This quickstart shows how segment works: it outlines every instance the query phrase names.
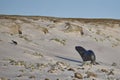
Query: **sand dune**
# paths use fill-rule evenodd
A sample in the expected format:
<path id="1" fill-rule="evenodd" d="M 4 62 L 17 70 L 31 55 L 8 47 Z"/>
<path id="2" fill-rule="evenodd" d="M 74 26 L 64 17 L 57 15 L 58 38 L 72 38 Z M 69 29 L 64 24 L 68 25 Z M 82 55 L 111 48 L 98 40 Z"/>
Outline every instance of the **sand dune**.
<path id="1" fill-rule="evenodd" d="M 16 16 L 0 15 L 0 80 L 80 80 L 78 79 L 85 80 L 120 80 L 120 26 L 120 20 L 110 19 L 92 19 L 60 18 L 51 17 L 29 16 Z M 95 65 L 87 64 L 82 66 L 83 62 L 82 59 L 78 53 L 75 49 L 75 46 L 81 46 L 85 48 L 87 50 L 93 50 L 96 56 L 97 62 L 100 64 Z"/>

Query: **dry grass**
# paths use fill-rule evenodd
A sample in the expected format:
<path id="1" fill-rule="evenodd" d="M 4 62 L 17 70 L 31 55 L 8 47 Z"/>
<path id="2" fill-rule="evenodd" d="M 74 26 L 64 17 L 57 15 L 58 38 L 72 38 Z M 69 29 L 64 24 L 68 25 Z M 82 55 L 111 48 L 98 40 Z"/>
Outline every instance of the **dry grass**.
<path id="1" fill-rule="evenodd" d="M 64 39 L 52 38 L 53 39 L 49 39 L 55 41 L 63 45 L 65 45 L 66 40 Z"/>
<path id="2" fill-rule="evenodd" d="M 118 38 L 115 39 L 119 42 L 120 42 L 120 39 Z"/>
<path id="3" fill-rule="evenodd" d="M 43 19 L 43 20 L 47 20 L 55 22 L 66 21 L 71 21 L 72 22 L 77 21 L 83 23 L 87 23 L 85 24 L 90 23 L 97 25 L 98 24 L 103 24 L 113 27 L 113 24 L 118 24 L 120 27 L 120 20 L 118 19 L 101 19 L 103 18 L 96 19 L 82 18 L 62 18 L 54 17 L 40 16 L 27 16 L 13 15 L 0 15 L 0 19 L 5 19 L 18 20 L 18 19 L 24 21 L 26 21 L 24 18 L 36 20 Z"/>
<path id="4" fill-rule="evenodd" d="M 49 33 L 48 29 L 44 27 L 41 28 L 44 33 L 45 34 Z"/>
<path id="5" fill-rule="evenodd" d="M 27 41 L 29 42 L 33 41 L 27 36 L 29 35 L 19 35 L 20 38 L 22 38 Z"/>
<path id="6" fill-rule="evenodd" d="M 102 34 L 101 33 L 101 30 L 97 30 L 96 33 L 98 35 Z"/>
<path id="7" fill-rule="evenodd" d="M 18 25 L 12 25 L 10 28 L 10 32 L 13 34 L 19 34 L 20 28 L 20 26 Z"/>
<path id="8" fill-rule="evenodd" d="M 45 34 L 49 33 L 49 32 L 48 28 L 47 28 L 43 26 L 37 26 L 37 28 L 36 29 L 41 31 Z"/>
<path id="9" fill-rule="evenodd" d="M 79 32 L 82 36 L 84 34 L 83 29 L 83 28 L 78 25 L 70 24 L 72 23 L 67 22 L 66 24 L 65 22 L 65 27 L 64 32 Z"/>
<path id="10" fill-rule="evenodd" d="M 41 58 L 42 57 L 43 57 L 42 53 L 38 52 L 36 52 L 31 55 L 33 55 Z"/>

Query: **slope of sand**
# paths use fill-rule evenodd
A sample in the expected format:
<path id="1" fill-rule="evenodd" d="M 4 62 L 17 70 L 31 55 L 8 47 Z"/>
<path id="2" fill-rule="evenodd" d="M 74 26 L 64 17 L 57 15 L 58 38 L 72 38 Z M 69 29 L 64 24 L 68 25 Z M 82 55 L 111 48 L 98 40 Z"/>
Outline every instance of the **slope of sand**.
<path id="1" fill-rule="evenodd" d="M 80 80 L 78 79 L 85 80 L 120 80 L 120 26 L 120 20 L 104 19 L 67 19 L 61 18 L 47 17 L 43 17 L 17 16 L 9 16 L 1 15 L 0 18 L 0 80 Z M 88 50 L 93 50 L 96 56 L 97 62 L 100 64 L 94 65 L 90 65 L 89 63 L 83 66 L 82 65 L 82 60 L 78 53 L 75 49 L 75 46 L 81 46 Z M 18 43 L 16 44 L 11 40 L 13 40 Z"/>

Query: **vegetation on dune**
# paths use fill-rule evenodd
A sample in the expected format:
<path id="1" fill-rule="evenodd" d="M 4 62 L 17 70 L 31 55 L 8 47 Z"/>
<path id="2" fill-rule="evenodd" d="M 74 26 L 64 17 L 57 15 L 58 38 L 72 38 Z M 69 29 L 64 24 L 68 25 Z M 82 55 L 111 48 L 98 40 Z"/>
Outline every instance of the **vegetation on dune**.
<path id="1" fill-rule="evenodd" d="M 67 22 L 66 24 L 65 22 L 65 27 L 64 32 L 79 32 L 82 36 L 84 34 L 83 29 L 83 28 L 78 25 L 70 24 L 72 23 Z"/>
<path id="2" fill-rule="evenodd" d="M 63 45 L 67 44 L 66 43 L 66 40 L 65 39 L 53 38 L 51 39 L 49 39 L 55 41 Z"/>
<path id="3" fill-rule="evenodd" d="M 4 46 L 5 48 L 6 46 L 5 51 L 6 54 L 1 56 L 6 56 L 4 57 L 9 59 L 1 59 L 1 72 L 7 74 L 13 75 L 13 76 L 10 80 L 13 80 L 13 78 L 17 80 L 20 79 L 20 80 L 25 78 L 29 79 L 38 80 L 42 78 L 45 78 L 42 80 L 50 80 L 54 79 L 59 80 L 68 80 L 85 79 L 85 80 L 89 79 L 93 80 L 98 79 L 112 80 L 119 80 L 119 76 L 118 79 L 116 76 L 120 74 L 118 73 L 119 69 L 117 68 L 119 64 L 116 63 L 108 64 L 100 62 L 95 65 L 90 64 L 89 62 L 84 65 L 80 65 L 83 63 L 81 61 L 72 59 L 72 58 L 76 58 L 70 55 L 76 51 L 72 50 L 70 46 L 75 46 L 76 44 L 81 45 L 87 46 L 89 48 L 94 48 L 98 55 L 100 51 L 106 55 L 105 51 L 102 50 L 117 50 L 117 48 L 111 48 L 114 47 L 120 47 L 120 36 L 115 34 L 119 34 L 120 20 L 108 19 L 93 19 L 71 18 L 59 18 L 55 17 L 35 16 L 18 16 L 0 15 L 0 34 L 1 32 L 0 40 L 1 44 L 5 44 L 2 49 L 2 45 L 1 47 L 3 53 L 4 51 Z M 5 76 L 1 77 L 0 76 L 0 80 L 9 80 Z M 11 42 L 15 44 L 17 45 L 15 46 L 10 44 Z M 84 35 L 80 37 L 79 37 L 75 35 Z M 8 70 L 13 73 L 7 73 Z M 59 52 L 58 51 L 58 50 L 64 50 Z M 25 59 L 29 57 L 31 59 Z M 19 54 L 19 50 L 20 52 L 22 54 Z M 118 51 L 115 52 L 118 54 Z M 50 42 L 50 46 L 48 46 L 49 44 Z M 12 55 L 17 54 L 14 56 Z M 101 48 L 106 48 L 104 49 Z M 66 50 L 65 52 L 63 51 Z M 41 52 L 38 51 L 43 51 Z M 66 55 L 68 54 L 69 56 Z"/>

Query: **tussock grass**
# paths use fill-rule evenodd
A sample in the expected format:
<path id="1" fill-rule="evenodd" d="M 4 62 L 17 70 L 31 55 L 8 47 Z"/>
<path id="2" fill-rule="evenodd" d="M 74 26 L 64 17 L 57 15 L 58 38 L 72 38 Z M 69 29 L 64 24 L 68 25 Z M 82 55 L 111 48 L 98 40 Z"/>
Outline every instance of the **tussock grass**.
<path id="1" fill-rule="evenodd" d="M 29 39 L 27 35 L 19 35 L 19 37 L 24 39 L 25 40 L 29 42 L 33 41 Z"/>
<path id="2" fill-rule="evenodd" d="M 64 39 L 52 38 L 53 39 L 49 39 L 55 41 L 63 45 L 65 45 L 66 40 Z"/>
<path id="3" fill-rule="evenodd" d="M 0 19 L 5 19 L 18 20 L 18 19 L 24 21 L 28 22 L 24 19 L 24 18 L 36 20 L 42 19 L 43 20 L 47 20 L 55 22 L 66 21 L 71 21 L 72 22 L 77 21 L 83 23 L 87 23 L 85 24 L 90 23 L 97 25 L 103 24 L 106 25 L 113 27 L 113 24 L 118 24 L 120 27 L 120 20 L 118 19 L 111 19 L 97 18 L 99 19 L 95 18 L 97 19 L 93 18 L 95 19 L 85 18 L 61 18 L 55 17 L 41 16 L 27 16 L 13 15 L 0 15 Z"/>
<path id="4" fill-rule="evenodd" d="M 82 36 L 84 34 L 83 29 L 81 26 L 69 23 L 68 21 L 66 24 L 65 22 L 65 27 L 64 32 L 68 32 L 66 33 L 71 32 L 79 32 Z"/>
<path id="5" fill-rule="evenodd" d="M 42 27 L 42 30 L 44 33 L 45 34 L 49 33 L 48 29 L 44 27 Z"/>
<path id="6" fill-rule="evenodd" d="M 49 32 L 48 28 L 41 26 L 37 26 L 36 30 L 37 29 L 41 31 L 45 34 L 49 33 Z"/>
<path id="7" fill-rule="evenodd" d="M 40 57 L 43 57 L 42 53 L 38 52 L 33 53 L 32 55 Z"/>

